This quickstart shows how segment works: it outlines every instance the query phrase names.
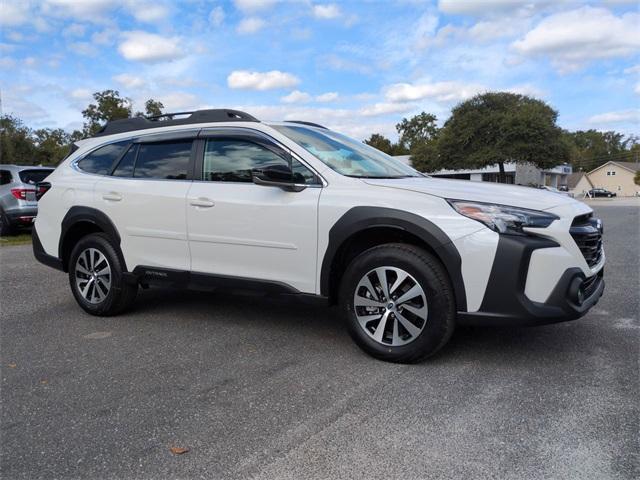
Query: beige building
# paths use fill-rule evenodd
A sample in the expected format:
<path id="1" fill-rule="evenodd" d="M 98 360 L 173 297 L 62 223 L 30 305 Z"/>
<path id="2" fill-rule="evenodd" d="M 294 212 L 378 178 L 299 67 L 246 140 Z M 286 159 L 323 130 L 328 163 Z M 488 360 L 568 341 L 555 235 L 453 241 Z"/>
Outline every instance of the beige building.
<path id="1" fill-rule="evenodd" d="M 583 196 L 590 190 L 595 187 L 594 186 L 585 172 L 574 172 L 568 176 L 567 183 L 568 191 L 575 197 Z"/>
<path id="2" fill-rule="evenodd" d="M 615 193 L 619 196 L 633 196 L 640 195 L 640 186 L 635 184 L 634 179 L 635 175 L 640 169 L 640 163 L 630 162 L 620 162 L 610 161 L 588 173 L 588 178 L 591 184 L 596 188 L 603 188 Z"/>

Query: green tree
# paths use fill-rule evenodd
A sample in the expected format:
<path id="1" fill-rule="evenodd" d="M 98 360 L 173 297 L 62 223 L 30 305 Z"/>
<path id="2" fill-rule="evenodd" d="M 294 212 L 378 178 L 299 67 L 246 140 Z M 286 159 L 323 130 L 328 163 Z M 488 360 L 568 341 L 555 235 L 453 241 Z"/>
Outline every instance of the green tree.
<path id="1" fill-rule="evenodd" d="M 373 147 L 387 154 L 392 155 L 394 150 L 394 146 L 390 140 L 381 134 L 373 133 L 368 139 L 364 140 L 364 143 Z"/>
<path id="2" fill-rule="evenodd" d="M 106 122 L 131 117 L 132 113 L 132 104 L 130 99 L 125 97 L 123 98 L 117 90 L 106 90 L 92 94 L 95 102 L 88 105 L 86 109 L 82 111 L 82 115 L 86 120 L 83 131 L 84 137 L 95 135 Z"/>
<path id="3" fill-rule="evenodd" d="M 626 160 L 626 157 L 630 157 L 629 152 L 636 145 L 637 141 L 636 137 L 632 136 L 625 139 L 625 135 L 614 131 L 609 131 L 603 132 L 592 129 L 588 130 L 581 130 L 574 132 L 565 132 L 565 137 L 569 144 L 570 152 L 570 160 L 575 169 L 589 171 L 598 167 L 611 160 Z"/>
<path id="4" fill-rule="evenodd" d="M 504 167 L 505 162 L 529 163 L 541 168 L 549 168 L 569 160 L 569 148 L 562 131 L 557 125 L 557 112 L 544 102 L 527 96 L 505 92 L 495 92 L 478 95 L 456 106 L 440 132 L 437 144 L 438 155 L 436 164 L 439 168 L 460 169 L 485 167 L 498 164 L 500 171 L 500 181 L 505 182 Z"/>
<path id="5" fill-rule="evenodd" d="M 640 170 L 638 170 L 635 175 L 634 178 L 634 182 L 635 184 L 640 186 Z"/>
<path id="6" fill-rule="evenodd" d="M 145 102 L 145 112 L 137 112 L 136 115 L 137 117 L 144 116 L 162 116 L 163 112 L 164 105 L 159 101 L 152 99 L 150 99 Z"/>
<path id="7" fill-rule="evenodd" d="M 399 142 L 400 146 L 410 152 L 416 147 L 421 144 L 430 142 L 434 140 L 438 134 L 437 119 L 435 115 L 423 112 L 409 119 L 405 118 L 395 126 L 400 136 Z"/>
<path id="8" fill-rule="evenodd" d="M 36 148 L 35 157 L 36 163 L 46 165 L 56 165 L 65 157 L 68 152 L 71 141 L 70 135 L 62 129 L 38 129 L 33 132 L 33 137 Z"/>
<path id="9" fill-rule="evenodd" d="M 32 165 L 36 163 L 35 156 L 35 147 L 31 133 L 31 129 L 24 125 L 22 121 L 16 117 L 9 115 L 0 116 L 0 163 L 6 163 L 28 165 Z"/>

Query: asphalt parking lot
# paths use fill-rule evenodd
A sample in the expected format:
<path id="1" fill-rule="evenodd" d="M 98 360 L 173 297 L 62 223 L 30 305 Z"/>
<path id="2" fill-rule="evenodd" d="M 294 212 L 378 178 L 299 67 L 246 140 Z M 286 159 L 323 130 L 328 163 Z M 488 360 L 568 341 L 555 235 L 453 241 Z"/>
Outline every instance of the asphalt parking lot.
<path id="1" fill-rule="evenodd" d="M 607 262 L 605 297 L 585 318 L 574 322 L 536 328 L 458 329 L 449 345 L 431 361 L 411 366 L 389 364 L 370 359 L 353 344 L 333 310 L 254 297 L 151 289 L 140 293 L 133 312 L 106 320 L 85 315 L 73 301 L 65 275 L 36 263 L 29 247 L 3 247 L 0 251 L 0 327 L 1 403 L 0 476 L 7 479 L 60 478 L 124 479 L 229 478 L 309 479 L 314 478 L 550 478 L 603 479 L 640 477 L 640 391 L 639 370 L 640 332 L 640 209 L 637 204 L 592 203 L 605 224 Z M 171 453 L 170 446 L 190 449 L 183 456 Z"/>

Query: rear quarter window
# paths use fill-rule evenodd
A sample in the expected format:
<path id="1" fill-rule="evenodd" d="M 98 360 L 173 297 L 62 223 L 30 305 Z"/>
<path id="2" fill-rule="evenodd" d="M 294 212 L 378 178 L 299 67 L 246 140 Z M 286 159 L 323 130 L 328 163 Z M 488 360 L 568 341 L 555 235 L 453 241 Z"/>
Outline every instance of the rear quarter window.
<path id="1" fill-rule="evenodd" d="M 85 172 L 95 174 L 106 175 L 110 174 L 114 164 L 121 156 L 124 152 L 125 148 L 131 143 L 128 141 L 109 144 L 99 148 L 90 153 L 77 163 L 78 168 Z"/>
<path id="2" fill-rule="evenodd" d="M 22 183 L 33 185 L 44 180 L 48 176 L 52 173 L 53 170 L 47 169 L 30 169 L 28 170 L 23 170 L 19 172 L 19 176 Z"/>

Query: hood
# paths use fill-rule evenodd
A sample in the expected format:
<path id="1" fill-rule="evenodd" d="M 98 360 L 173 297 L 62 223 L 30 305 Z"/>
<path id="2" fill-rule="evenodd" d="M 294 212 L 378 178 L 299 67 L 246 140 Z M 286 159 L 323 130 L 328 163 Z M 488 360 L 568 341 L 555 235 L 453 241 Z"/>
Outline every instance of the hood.
<path id="1" fill-rule="evenodd" d="M 445 198 L 473 201 L 506 205 L 537 210 L 546 210 L 557 206 L 576 203 L 576 201 L 568 196 L 537 188 L 464 180 L 439 179 L 430 177 L 413 177 L 400 179 L 363 179 L 367 184 L 375 186 L 393 188 L 417 192 Z"/>

